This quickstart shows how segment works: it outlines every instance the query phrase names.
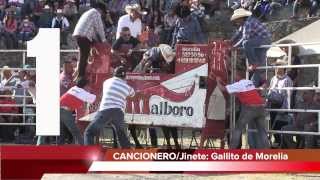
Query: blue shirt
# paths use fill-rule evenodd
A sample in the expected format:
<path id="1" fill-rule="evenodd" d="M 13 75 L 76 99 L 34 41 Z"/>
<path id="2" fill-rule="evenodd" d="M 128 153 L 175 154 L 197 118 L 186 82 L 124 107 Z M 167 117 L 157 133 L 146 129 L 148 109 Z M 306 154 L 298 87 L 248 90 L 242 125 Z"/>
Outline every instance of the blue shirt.
<path id="1" fill-rule="evenodd" d="M 180 40 L 181 41 L 187 41 L 193 43 L 199 43 L 197 44 L 205 43 L 205 40 L 204 35 L 201 29 L 199 21 L 191 15 L 183 19 L 181 18 L 180 18 L 177 20 L 175 29 L 174 30 L 173 37 L 172 46 L 175 46 L 176 42 Z"/>
<path id="2" fill-rule="evenodd" d="M 271 34 L 264 24 L 263 24 L 257 19 L 251 16 L 249 17 L 248 17 L 243 26 L 241 26 L 239 30 L 237 35 L 232 39 L 241 39 L 236 43 L 235 47 L 236 46 L 240 45 L 244 40 L 246 40 L 258 38 L 268 40 L 270 43 L 271 41 Z"/>

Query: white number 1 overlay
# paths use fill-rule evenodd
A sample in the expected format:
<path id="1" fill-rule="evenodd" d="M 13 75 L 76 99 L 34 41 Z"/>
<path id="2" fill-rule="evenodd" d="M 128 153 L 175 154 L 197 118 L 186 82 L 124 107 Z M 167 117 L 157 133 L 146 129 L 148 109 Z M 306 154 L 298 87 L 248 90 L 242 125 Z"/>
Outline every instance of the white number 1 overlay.
<path id="1" fill-rule="evenodd" d="M 59 105 L 60 91 L 59 89 L 60 85 L 59 81 L 60 67 L 60 30 L 55 28 L 40 28 L 39 32 L 35 38 L 27 43 L 27 57 L 36 57 L 36 124 L 36 135 L 45 136 L 56 136 L 60 135 L 60 103 Z"/>

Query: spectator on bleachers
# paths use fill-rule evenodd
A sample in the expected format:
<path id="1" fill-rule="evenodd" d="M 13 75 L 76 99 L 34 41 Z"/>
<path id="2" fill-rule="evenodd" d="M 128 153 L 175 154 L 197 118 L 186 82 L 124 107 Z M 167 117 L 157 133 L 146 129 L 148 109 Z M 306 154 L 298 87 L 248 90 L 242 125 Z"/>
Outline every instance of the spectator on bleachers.
<path id="1" fill-rule="evenodd" d="M 78 14 L 78 10 L 76 4 L 75 5 L 75 0 L 67 0 L 66 4 L 63 7 L 63 13 L 66 18 L 67 18 L 71 25 L 69 26 L 74 27 L 77 19 Z"/>
<path id="2" fill-rule="evenodd" d="M 16 49 L 17 47 L 17 39 L 16 35 L 17 27 L 17 21 L 14 15 L 14 12 L 12 11 L 8 11 L 8 14 L 5 16 L 4 21 L 5 36 L 6 40 L 6 44 L 8 49 Z"/>
<path id="3" fill-rule="evenodd" d="M 5 9 L 7 5 L 7 1 L 5 0 L 0 0 L 0 21 L 3 21 L 3 17 L 4 18 L 6 13 Z"/>
<path id="4" fill-rule="evenodd" d="M 84 77 L 85 75 L 86 68 L 90 51 L 92 44 L 93 41 L 102 42 L 106 42 L 105 32 L 104 30 L 103 21 L 106 10 L 106 4 L 101 2 L 99 2 L 95 4 L 94 8 L 91 9 L 85 12 L 80 18 L 75 28 L 73 33 L 73 37 L 75 37 L 80 50 L 80 58 L 78 62 L 78 70 L 77 68 L 78 77 Z"/>
<path id="5" fill-rule="evenodd" d="M 267 45 L 271 44 L 271 34 L 265 25 L 263 24 L 257 19 L 251 16 L 253 14 L 249 11 L 241 8 L 235 10 L 231 18 L 231 19 L 239 28 L 235 35 L 231 38 L 234 47 L 240 47 L 244 48 L 244 51 L 248 60 L 248 65 L 249 65 L 248 69 L 251 74 L 251 79 L 256 87 L 260 87 L 264 82 L 265 77 L 263 76 L 264 70 L 257 70 L 256 67 L 260 66 L 264 66 L 266 61 L 266 53 L 269 48 L 258 48 L 262 45 Z"/>
<path id="6" fill-rule="evenodd" d="M 54 14 L 52 9 L 49 5 L 45 5 L 42 12 L 39 12 L 39 19 L 37 23 L 39 28 L 51 28 L 52 22 L 52 18 L 53 20 Z"/>
<path id="7" fill-rule="evenodd" d="M 293 11 L 292 18 L 297 18 L 298 16 L 298 12 L 301 11 L 302 8 L 307 9 L 308 9 L 308 16 L 306 17 L 312 17 L 317 15 L 317 12 L 319 8 L 319 4 L 318 0 L 295 0 L 293 6 Z"/>
<path id="8" fill-rule="evenodd" d="M 19 29 L 18 27 L 19 31 L 19 40 L 23 42 L 31 40 L 36 30 L 34 23 L 31 21 L 29 16 L 26 16 L 22 22 L 20 24 Z"/>
<path id="9" fill-rule="evenodd" d="M 205 38 L 203 33 L 199 22 L 198 19 L 194 18 L 191 14 L 190 8 L 187 6 L 181 6 L 178 15 L 180 18 L 177 20 L 173 34 L 172 47 L 175 47 L 176 44 L 191 44 L 195 43 L 198 44 L 205 43 Z"/>
<path id="10" fill-rule="evenodd" d="M 293 83 L 291 79 L 286 73 L 286 69 L 284 68 L 276 68 L 275 71 L 275 76 L 273 76 L 270 82 L 269 90 L 267 94 L 268 106 L 272 109 L 287 109 L 290 107 L 289 100 L 289 96 L 291 96 L 291 91 L 289 90 L 277 89 L 280 88 L 293 87 Z M 289 120 L 290 122 L 290 117 L 289 117 L 287 112 L 281 112 L 271 111 L 270 114 L 270 129 L 275 130 L 281 130 L 282 126 L 288 125 Z M 275 144 L 280 145 L 280 143 L 281 139 L 280 134 L 274 134 L 275 141 L 274 142 Z M 279 66 L 288 64 L 287 63 L 287 62 L 283 60 L 279 59 L 273 64 Z"/>
<path id="11" fill-rule="evenodd" d="M 26 79 L 27 71 L 23 70 L 20 70 L 17 75 L 15 83 L 14 96 L 14 97 L 16 104 L 21 105 L 23 104 L 24 98 L 19 96 L 22 96 L 27 95 L 26 86 Z M 23 113 L 23 107 L 19 107 L 19 113 Z"/>
<path id="12" fill-rule="evenodd" d="M 105 20 L 105 30 L 107 41 L 108 43 L 113 44 L 111 43 L 115 40 L 116 30 L 117 29 L 115 25 L 113 17 L 110 10 L 107 10 Z"/>
<path id="13" fill-rule="evenodd" d="M 5 142 L 12 142 L 14 139 L 14 132 L 16 128 L 17 127 L 11 126 L 0 126 L 0 141 Z M 3 105 L 14 105 L 16 104 L 14 100 L 9 96 L 12 95 L 12 94 L 10 90 L 0 90 L 0 95 L 6 96 L 8 97 L 0 97 L 0 104 Z M 9 106 L 0 106 L 0 113 L 5 113 L 14 114 L 18 113 L 18 109 L 17 107 Z M 1 115 L 0 118 L 0 123 L 17 123 L 16 118 L 16 116 L 10 115 Z"/>
<path id="14" fill-rule="evenodd" d="M 77 8 L 75 4 L 75 0 L 66 0 L 66 3 L 63 8 L 63 13 L 67 19 L 71 22 L 75 21 L 77 17 L 78 12 Z"/>
<path id="15" fill-rule="evenodd" d="M 131 58 L 132 58 L 132 51 L 140 48 L 140 41 L 136 38 L 132 36 L 130 31 L 129 27 L 123 27 L 120 34 L 120 37 L 113 43 L 111 51 L 112 55 L 114 56 L 116 60 L 114 60 L 114 66 L 124 65 L 127 69 L 127 71 L 132 71 L 136 64 Z"/>
<path id="16" fill-rule="evenodd" d="M 164 20 L 164 28 L 162 32 L 162 36 L 160 41 L 161 43 L 170 44 L 172 43 L 172 36 L 175 26 L 176 20 L 177 22 L 178 17 L 176 13 L 176 10 L 173 6 L 173 9 L 172 7 L 166 15 L 165 13 Z"/>
<path id="17" fill-rule="evenodd" d="M 294 114 L 293 124 L 290 124 L 283 127 L 282 128 L 283 131 L 296 131 L 313 132 L 317 132 L 318 130 L 318 117 L 317 113 L 303 112 L 299 112 Z M 314 97 L 315 93 L 314 90 L 310 90 L 303 92 L 303 101 L 298 103 L 297 105 L 297 109 L 312 109 L 314 110 L 319 109 L 319 105 L 314 101 Z M 303 147 L 307 148 L 311 148 L 314 147 L 315 143 L 314 144 L 315 137 L 310 135 L 297 135 L 297 140 L 304 142 Z M 297 148 L 297 143 L 293 141 L 293 139 L 294 135 L 287 134 L 283 134 L 283 147 L 286 148 Z"/>
<path id="18" fill-rule="evenodd" d="M 57 9 L 56 13 L 56 17 L 53 18 L 51 26 L 53 28 L 58 28 L 60 29 L 61 41 L 60 43 L 63 45 L 68 45 L 67 43 L 67 39 L 68 31 L 70 26 L 69 22 L 67 18 L 63 16 L 63 12 L 62 9 Z"/>
<path id="19" fill-rule="evenodd" d="M 74 70 L 73 65 L 71 60 L 67 60 L 63 62 L 63 69 L 61 73 L 60 74 L 60 96 L 67 92 L 70 88 L 74 86 L 73 80 L 73 76 Z"/>
<path id="20" fill-rule="evenodd" d="M 155 32 L 155 28 L 154 28 L 153 24 L 150 24 L 145 26 L 145 29 L 140 36 L 139 39 L 142 45 L 142 47 L 149 49 L 153 47 L 158 46 L 160 41 L 159 35 Z"/>
<path id="21" fill-rule="evenodd" d="M 10 86 L 14 85 L 9 81 L 12 79 L 12 75 L 13 75 L 11 70 L 10 70 L 9 66 L 3 66 L 3 68 L 1 72 L 1 80 L 0 82 L 2 86 Z"/>
<path id="22" fill-rule="evenodd" d="M 116 13 L 120 15 L 120 16 L 124 14 L 125 14 L 125 7 L 129 4 L 129 0 L 110 0 L 108 4 L 109 9 L 114 13 Z"/>
<path id="23" fill-rule="evenodd" d="M 117 40 L 120 36 L 120 33 L 123 27 L 129 27 L 131 34 L 133 37 L 138 38 L 138 37 L 142 32 L 142 28 L 141 15 L 145 13 L 142 10 L 141 12 L 141 8 L 139 4 L 133 4 L 131 5 L 127 5 L 125 8 L 127 14 L 120 17 L 118 21 L 117 31 L 116 38 Z"/>
<path id="24" fill-rule="evenodd" d="M 237 8 L 242 8 L 248 10 L 248 11 L 252 11 L 254 7 L 255 3 L 255 0 L 238 0 L 237 2 L 236 0 L 231 8 L 234 10 L 239 9 Z"/>
<path id="25" fill-rule="evenodd" d="M 205 15 L 205 8 L 200 2 L 200 0 L 191 0 L 191 4 L 190 11 L 191 9 L 191 14 L 195 17 L 200 21 L 204 19 Z"/>

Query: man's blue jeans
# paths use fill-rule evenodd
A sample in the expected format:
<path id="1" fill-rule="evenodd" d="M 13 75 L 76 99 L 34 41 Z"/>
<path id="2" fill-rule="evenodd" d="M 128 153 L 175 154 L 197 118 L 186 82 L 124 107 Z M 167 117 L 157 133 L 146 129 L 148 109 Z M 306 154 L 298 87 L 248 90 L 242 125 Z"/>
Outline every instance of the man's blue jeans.
<path id="1" fill-rule="evenodd" d="M 247 58 L 248 60 L 249 65 L 252 65 L 265 66 L 266 60 L 266 53 L 269 48 L 258 48 L 262 45 L 269 45 L 271 44 L 271 40 L 258 37 L 256 38 L 252 38 L 248 40 L 244 40 L 242 44 Z M 256 87 L 261 86 L 263 81 L 265 78 L 263 77 L 264 71 L 265 70 L 255 70 L 252 75 L 251 78 L 251 79 Z"/>
<path id="2" fill-rule="evenodd" d="M 114 125 L 120 145 L 123 148 L 130 148 L 130 144 L 129 139 L 126 132 L 126 126 L 124 120 L 124 115 L 123 111 L 119 108 L 110 108 L 112 109 L 107 109 L 102 111 L 98 111 L 95 117 L 91 123 L 88 126 L 85 131 L 84 136 L 84 141 L 85 145 L 93 145 L 95 136 L 99 135 L 101 128 L 107 123 L 111 123 Z"/>

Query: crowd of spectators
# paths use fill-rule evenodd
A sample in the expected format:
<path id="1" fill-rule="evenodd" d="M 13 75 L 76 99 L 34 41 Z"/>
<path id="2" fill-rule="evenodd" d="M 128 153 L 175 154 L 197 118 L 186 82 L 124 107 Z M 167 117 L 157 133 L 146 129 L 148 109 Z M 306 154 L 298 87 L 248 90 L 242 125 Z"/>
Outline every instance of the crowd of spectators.
<path id="1" fill-rule="evenodd" d="M 199 28 L 200 34 L 199 39 L 191 39 L 194 41 L 205 41 L 206 36 L 202 30 L 205 22 L 214 16 L 220 16 L 216 12 L 223 8 L 236 9 L 241 7 L 249 10 L 260 19 L 265 20 L 273 16 L 277 16 L 277 14 L 283 7 L 292 6 L 292 17 L 298 17 L 302 13 L 301 9 L 308 9 L 308 17 L 316 16 L 320 3 L 316 0 L 231 0 L 229 1 L 215 0 L 120 0 L 104 0 L 108 8 L 104 21 L 106 36 L 107 40 L 111 43 L 120 35 L 115 33 L 121 31 L 121 21 L 121 16 L 127 14 L 125 7 L 129 4 L 139 4 L 143 13 L 140 17 L 142 25 L 142 39 L 148 47 L 163 43 L 174 45 L 177 36 L 189 35 L 190 32 L 178 28 L 181 32 L 174 32 L 176 26 L 186 26 L 190 25 Z M 70 47 L 72 39 L 70 35 L 73 31 L 74 27 L 82 13 L 88 9 L 97 1 L 93 0 L 89 1 L 77 0 L 0 0 L 0 43 L 2 49 L 15 49 L 25 47 L 25 42 L 33 38 L 36 34 L 39 28 L 61 28 L 61 43 L 62 47 Z M 135 32 L 131 31 L 132 35 L 136 37 Z M 154 38 L 144 38 L 150 36 Z M 191 17 L 187 16 L 191 13 Z M 183 8 L 187 6 L 188 9 Z"/>

